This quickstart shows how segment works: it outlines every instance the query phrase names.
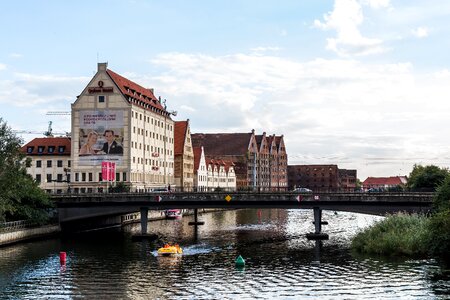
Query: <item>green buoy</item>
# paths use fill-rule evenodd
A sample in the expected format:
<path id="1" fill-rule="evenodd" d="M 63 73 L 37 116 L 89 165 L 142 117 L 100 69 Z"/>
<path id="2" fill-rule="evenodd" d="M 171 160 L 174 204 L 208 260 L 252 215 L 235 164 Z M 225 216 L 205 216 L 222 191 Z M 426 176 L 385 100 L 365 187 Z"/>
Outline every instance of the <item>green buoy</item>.
<path id="1" fill-rule="evenodd" d="M 236 258 L 235 262 L 236 266 L 241 267 L 245 266 L 245 261 L 241 255 L 240 255 Z"/>

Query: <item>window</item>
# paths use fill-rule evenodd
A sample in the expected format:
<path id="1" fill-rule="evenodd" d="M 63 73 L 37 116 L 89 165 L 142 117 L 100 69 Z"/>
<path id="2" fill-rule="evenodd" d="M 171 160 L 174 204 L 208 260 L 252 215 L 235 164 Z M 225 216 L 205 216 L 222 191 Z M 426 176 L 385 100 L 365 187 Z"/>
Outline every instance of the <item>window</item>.
<path id="1" fill-rule="evenodd" d="M 90 182 L 93 181 L 93 173 L 88 173 L 88 177 Z"/>
<path id="2" fill-rule="evenodd" d="M 37 183 L 41 183 L 41 174 L 36 174 L 36 181 Z"/>
<path id="3" fill-rule="evenodd" d="M 99 95 L 98 98 L 98 102 L 100 103 L 104 103 L 105 101 L 105 96 L 103 95 Z"/>
<path id="4" fill-rule="evenodd" d="M 67 174 L 66 177 L 67 182 L 70 182 L 70 178 L 71 178 L 70 174 Z"/>
<path id="5" fill-rule="evenodd" d="M 34 147 L 33 146 L 29 146 L 28 148 L 27 146 L 27 153 L 32 153 L 34 149 Z"/>
<path id="6" fill-rule="evenodd" d="M 84 181 L 82 182 L 86 181 L 86 173 L 82 172 L 84 173 L 81 173 L 82 177 L 82 180 L 80 181 Z"/>
<path id="7" fill-rule="evenodd" d="M 79 180 L 79 173 L 75 173 L 75 181 L 78 182 Z"/>
<path id="8" fill-rule="evenodd" d="M 49 146 L 48 149 L 48 153 L 54 153 L 55 147 L 56 146 Z"/>
<path id="9" fill-rule="evenodd" d="M 41 168 L 42 165 L 42 161 L 41 160 L 37 160 L 36 163 L 36 168 Z"/>
<path id="10" fill-rule="evenodd" d="M 47 167 L 51 168 L 52 166 L 52 161 L 51 160 L 47 160 Z"/>
<path id="11" fill-rule="evenodd" d="M 52 174 L 47 174 L 46 178 L 47 176 L 47 182 L 52 182 Z"/>
<path id="12" fill-rule="evenodd" d="M 128 173 L 124 172 L 123 171 L 122 177 L 122 181 L 126 181 L 126 174 Z"/>
<path id="13" fill-rule="evenodd" d="M 116 178 L 115 179 L 116 181 L 120 181 L 120 173 L 116 173 Z"/>
<path id="14" fill-rule="evenodd" d="M 69 169 L 71 166 L 71 162 L 72 161 L 68 160 L 68 165 Z"/>
<path id="15" fill-rule="evenodd" d="M 100 182 L 103 181 L 102 177 L 102 173 L 99 173 L 99 180 Z"/>
<path id="16" fill-rule="evenodd" d="M 58 182 L 62 182 L 63 180 L 63 175 L 61 174 L 57 174 L 57 180 Z"/>
<path id="17" fill-rule="evenodd" d="M 44 152 L 44 148 L 46 147 L 43 146 L 38 146 L 38 153 L 43 153 Z"/>
<path id="18" fill-rule="evenodd" d="M 58 149 L 59 154 L 60 153 L 64 153 L 65 149 L 65 146 L 59 146 Z"/>
<path id="19" fill-rule="evenodd" d="M 57 167 L 63 167 L 63 161 L 61 160 L 57 160 Z"/>

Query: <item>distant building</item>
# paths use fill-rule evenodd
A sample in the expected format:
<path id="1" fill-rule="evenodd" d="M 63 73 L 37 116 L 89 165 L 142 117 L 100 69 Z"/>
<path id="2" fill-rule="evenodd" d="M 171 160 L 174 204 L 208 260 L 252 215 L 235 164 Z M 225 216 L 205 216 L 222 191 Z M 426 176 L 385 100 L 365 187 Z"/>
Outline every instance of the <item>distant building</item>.
<path id="1" fill-rule="evenodd" d="M 234 169 L 234 162 L 226 162 L 222 160 L 211 159 L 207 159 L 208 181 L 208 185 L 207 190 L 210 191 L 222 190 L 229 191 L 236 191 L 236 177 Z"/>
<path id="2" fill-rule="evenodd" d="M 66 193 L 70 188 L 71 176 L 70 172 L 71 164 L 71 141 L 70 137 L 47 137 L 43 138 L 36 138 L 24 145 L 20 150 L 24 153 L 31 159 L 31 163 L 27 168 L 27 173 L 31 175 L 39 184 L 41 188 L 49 193 Z"/>
<path id="3" fill-rule="evenodd" d="M 357 170 L 339 169 L 338 168 L 339 186 L 341 191 L 355 191 L 356 187 L 357 177 Z"/>
<path id="4" fill-rule="evenodd" d="M 205 154 L 208 159 L 233 163 L 236 176 L 236 181 L 237 189 L 255 189 L 262 190 L 287 189 L 287 156 L 283 136 L 273 136 L 268 139 L 265 133 L 256 137 L 253 129 L 251 133 L 222 133 L 206 134 L 200 133 L 192 134 L 193 147 L 204 147 Z"/>
<path id="5" fill-rule="evenodd" d="M 323 192 L 354 191 L 356 187 L 357 171 L 353 170 L 339 169 L 337 165 L 288 165 L 288 171 L 289 189 L 291 190 L 297 187 L 308 188 L 314 191 Z"/>
<path id="6" fill-rule="evenodd" d="M 175 164 L 175 185 L 185 191 L 191 191 L 194 186 L 194 154 L 191 140 L 191 136 L 189 123 L 189 119 L 186 121 L 175 121 L 175 128 L 174 137 L 175 141 L 174 150 L 175 158 L 174 156 Z"/>
<path id="7" fill-rule="evenodd" d="M 407 182 L 407 177 L 405 176 L 395 176 L 391 177 L 369 177 L 365 180 L 363 181 L 362 186 L 364 190 L 375 189 L 379 189 L 386 190 L 391 188 L 402 187 L 402 188 L 406 186 Z"/>

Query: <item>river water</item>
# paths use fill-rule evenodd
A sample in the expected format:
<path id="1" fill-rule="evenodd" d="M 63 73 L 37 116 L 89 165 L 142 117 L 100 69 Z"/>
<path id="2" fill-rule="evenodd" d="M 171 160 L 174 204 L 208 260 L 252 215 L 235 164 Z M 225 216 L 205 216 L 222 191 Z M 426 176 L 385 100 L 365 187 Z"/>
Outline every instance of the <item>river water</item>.
<path id="1" fill-rule="evenodd" d="M 238 210 L 206 213 L 199 216 L 206 224 L 196 229 L 188 224 L 192 216 L 176 220 L 166 220 L 149 222 L 149 231 L 160 235 L 161 239 L 155 242 L 131 242 L 131 234 L 139 232 L 139 224 L 132 224 L 125 227 L 14 245 L 0 249 L 0 299 L 218 299 L 450 299 L 450 278 L 434 260 L 387 260 L 382 258 L 362 257 L 352 254 L 349 248 L 351 237 L 358 231 L 377 221 L 380 217 L 349 213 L 324 211 L 323 219 L 330 223 L 323 230 L 330 235 L 330 239 L 321 243 L 307 240 L 304 234 L 313 231 L 312 211 L 306 210 Z M 183 247 L 184 253 L 182 257 L 158 257 L 155 250 L 165 242 L 177 242 Z M 246 260 L 245 268 L 236 268 L 234 261 L 239 254 Z M 59 251 L 67 251 L 67 263 L 61 267 L 59 260 Z"/>

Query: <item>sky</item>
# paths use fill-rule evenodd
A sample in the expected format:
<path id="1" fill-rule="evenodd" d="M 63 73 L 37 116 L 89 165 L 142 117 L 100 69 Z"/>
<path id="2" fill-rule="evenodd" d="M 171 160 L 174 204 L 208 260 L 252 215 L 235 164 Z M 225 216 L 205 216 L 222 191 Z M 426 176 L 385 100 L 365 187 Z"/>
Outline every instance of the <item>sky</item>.
<path id="1" fill-rule="evenodd" d="M 177 120 L 189 120 L 193 133 L 250 132 L 284 135 L 290 164 L 337 164 L 339 168 L 358 169 L 358 179 L 363 180 L 369 176 L 389 176 L 408 175 L 416 164 L 450 167 L 450 1 L 434 0 L 292 0 L 162 1 L 126 0 L 32 1 L 19 0 L 0 2 L 0 116 L 14 131 L 45 132 L 51 120 L 54 133 L 71 132 L 70 116 L 47 114 L 56 111 L 70 111 L 72 104 L 96 72 L 98 62 L 108 62 L 108 68 L 146 87 L 155 89 L 155 95 L 165 99 L 169 110 L 178 111 Z M 26 142 L 42 134 L 17 133 Z"/>

